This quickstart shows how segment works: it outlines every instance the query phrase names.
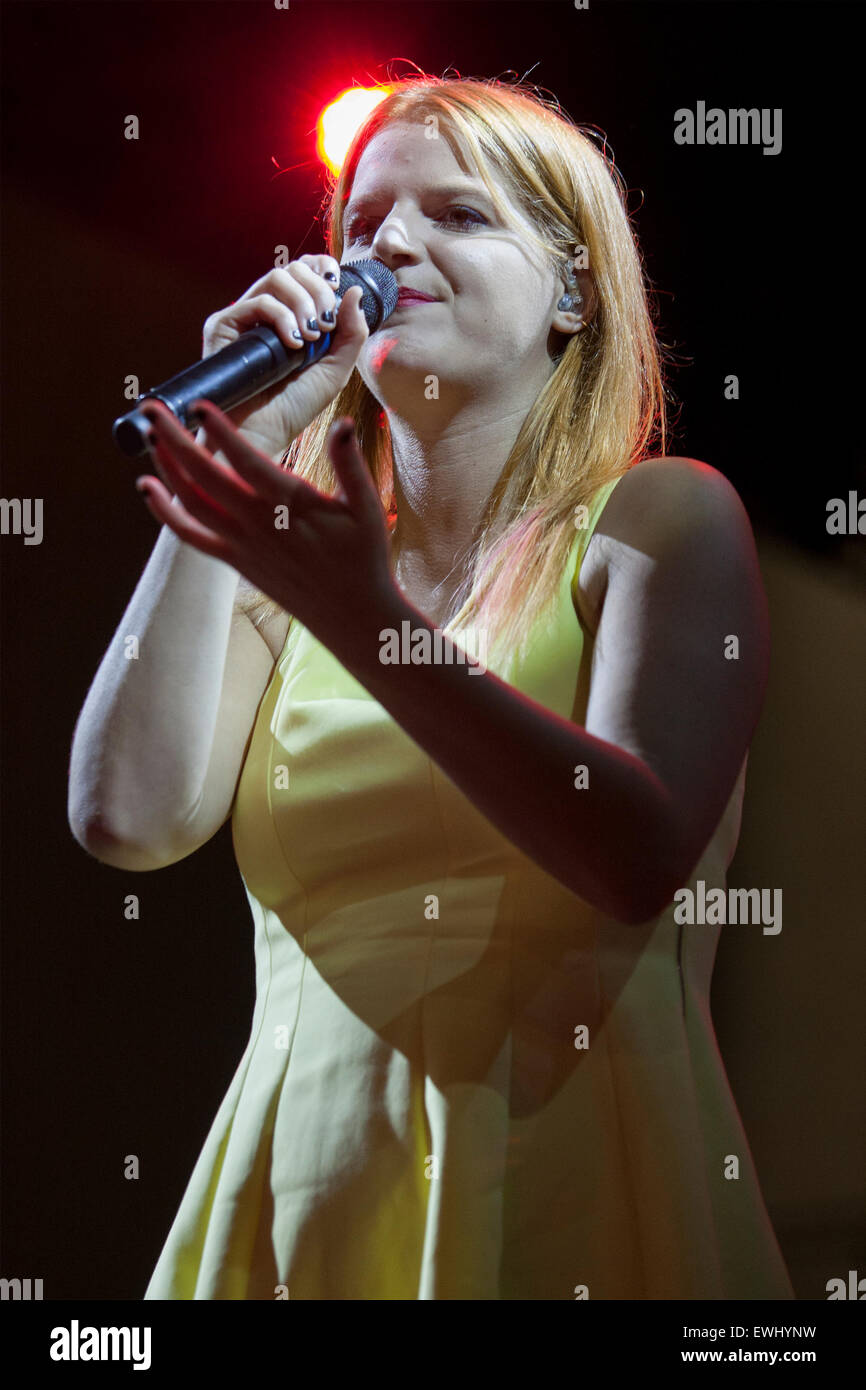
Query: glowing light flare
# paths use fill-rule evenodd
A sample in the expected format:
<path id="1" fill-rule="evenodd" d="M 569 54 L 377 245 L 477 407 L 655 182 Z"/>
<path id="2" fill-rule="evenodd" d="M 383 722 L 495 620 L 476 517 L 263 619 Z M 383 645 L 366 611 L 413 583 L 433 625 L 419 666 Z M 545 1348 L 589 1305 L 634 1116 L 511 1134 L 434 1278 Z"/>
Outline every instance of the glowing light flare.
<path id="1" fill-rule="evenodd" d="M 391 335 L 370 346 L 370 362 L 374 375 L 378 375 L 391 352 L 398 340 L 395 336 Z M 384 411 L 381 418 L 384 423 Z"/>
<path id="2" fill-rule="evenodd" d="M 338 175 L 347 151 L 356 132 L 368 115 L 393 90 L 389 85 L 369 88 L 353 87 L 345 90 L 324 109 L 317 122 L 317 154 L 334 176 Z"/>

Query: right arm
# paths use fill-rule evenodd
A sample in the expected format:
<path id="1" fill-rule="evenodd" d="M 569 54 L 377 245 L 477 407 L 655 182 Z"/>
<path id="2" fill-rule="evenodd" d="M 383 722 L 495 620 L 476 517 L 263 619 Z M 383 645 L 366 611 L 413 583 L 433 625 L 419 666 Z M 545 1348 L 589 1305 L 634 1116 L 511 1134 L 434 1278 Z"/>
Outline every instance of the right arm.
<path id="1" fill-rule="evenodd" d="M 286 615 L 280 610 L 261 632 L 253 623 L 252 606 L 257 591 L 230 566 L 182 541 L 165 525 L 90 688 L 74 731 L 69 772 L 68 819 L 74 838 L 97 859 L 115 867 L 138 870 L 157 869 L 189 855 L 215 833 L 228 817 L 259 704 L 285 636 Z M 329 352 L 296 378 L 277 383 L 228 414 L 237 428 L 276 465 L 284 449 L 329 403 L 347 382 L 369 331 L 360 307 L 361 289 L 353 286 L 341 300 Z M 230 307 L 210 317 L 205 325 L 203 357 L 209 356 L 257 322 L 268 321 L 288 346 L 297 347 L 293 333 L 313 341 L 321 335 L 306 323 L 337 307 L 333 285 L 339 281 L 340 264 L 331 256 L 306 256 L 264 276 Z M 177 501 L 184 503 L 188 480 L 178 482 Z M 199 430 L 195 443 L 201 446 L 207 431 Z"/>
<path id="2" fill-rule="evenodd" d="M 157 869 L 187 856 L 214 834 L 229 815 L 259 702 L 274 667 L 273 653 L 245 610 L 250 589 L 230 566 L 190 548 L 165 526 L 93 682 L 76 725 L 71 752 L 68 809 L 70 827 L 77 841 L 98 860 L 115 867 L 137 870 Z M 138 657 L 127 656 L 130 635 L 138 639 Z"/>

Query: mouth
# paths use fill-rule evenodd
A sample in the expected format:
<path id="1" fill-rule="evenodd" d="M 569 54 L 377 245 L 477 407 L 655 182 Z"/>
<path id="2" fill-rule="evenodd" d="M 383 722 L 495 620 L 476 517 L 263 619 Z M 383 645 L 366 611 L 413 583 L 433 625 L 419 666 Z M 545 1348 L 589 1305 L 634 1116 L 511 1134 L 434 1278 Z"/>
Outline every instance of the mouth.
<path id="1" fill-rule="evenodd" d="M 419 291 L 401 288 L 398 294 L 397 305 L 402 306 L 406 304 L 425 303 L 432 303 L 437 302 L 434 298 Z"/>

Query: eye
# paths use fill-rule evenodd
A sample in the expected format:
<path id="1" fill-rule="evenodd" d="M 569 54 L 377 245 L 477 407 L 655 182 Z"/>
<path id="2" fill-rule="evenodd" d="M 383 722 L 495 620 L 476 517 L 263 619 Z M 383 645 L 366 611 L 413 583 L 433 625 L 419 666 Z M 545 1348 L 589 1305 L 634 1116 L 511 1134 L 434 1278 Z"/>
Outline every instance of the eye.
<path id="1" fill-rule="evenodd" d="M 471 208 L 463 206 L 454 206 L 445 210 L 452 216 L 440 218 L 436 220 L 454 223 L 454 214 L 460 213 L 467 214 L 471 217 L 479 220 L 475 222 L 463 222 L 463 227 L 478 225 L 487 225 L 487 220 L 482 214 Z"/>
<path id="2" fill-rule="evenodd" d="M 443 215 L 433 220 L 438 222 L 465 229 L 481 225 L 488 225 L 488 219 L 476 210 L 462 205 L 452 205 L 445 209 Z M 369 236 L 363 228 L 370 226 L 367 220 L 361 217 L 353 217 L 345 228 L 345 234 L 349 242 L 364 242 L 369 240 Z M 467 215 L 476 221 L 465 220 Z"/>
<path id="3" fill-rule="evenodd" d="M 364 224 L 364 218 L 356 217 L 351 219 L 350 223 L 344 228 L 345 235 L 348 242 L 353 242 L 368 239 L 362 235 L 361 228 Z"/>

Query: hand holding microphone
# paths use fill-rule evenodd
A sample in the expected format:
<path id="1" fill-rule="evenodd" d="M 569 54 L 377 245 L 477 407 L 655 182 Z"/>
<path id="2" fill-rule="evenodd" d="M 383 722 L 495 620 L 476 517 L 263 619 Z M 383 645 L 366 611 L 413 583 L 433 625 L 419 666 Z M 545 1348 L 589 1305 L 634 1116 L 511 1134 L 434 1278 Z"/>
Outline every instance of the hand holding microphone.
<path id="1" fill-rule="evenodd" d="M 274 268 L 256 282 L 236 302 L 206 319 L 203 332 L 204 358 L 197 364 L 142 395 L 140 399 L 158 398 L 185 426 L 190 405 L 202 397 L 221 407 L 254 446 L 272 458 L 281 453 L 347 383 L 368 333 L 379 328 L 396 306 L 398 287 L 393 275 L 380 261 L 364 260 L 342 265 L 328 255 L 304 255 L 284 269 Z M 127 456 L 136 457 L 145 452 L 148 424 L 139 406 L 113 423 L 114 440 Z"/>
<path id="2" fill-rule="evenodd" d="M 390 567 L 390 540 L 383 504 L 348 417 L 336 422 L 326 442 L 338 485 L 330 496 L 277 463 L 286 446 L 322 412 L 348 381 L 363 344 L 396 305 L 398 289 L 394 275 L 377 260 L 340 267 L 332 257 L 307 257 L 258 280 L 238 302 L 206 320 L 204 338 L 209 357 L 141 397 L 136 410 L 147 450 L 159 477 L 145 473 L 136 481 L 154 518 L 189 546 L 228 565 L 305 626 L 336 655 L 351 662 L 357 654 L 358 635 L 381 628 L 380 618 L 397 593 Z M 336 303 L 334 337 L 310 327 L 310 319 L 324 318 Z M 115 439 L 130 425 L 132 447 L 124 451 L 137 454 L 138 426 L 127 417 L 115 424 Z M 195 441 L 184 426 L 195 403 L 201 428 Z M 339 287 L 324 277 L 327 270 L 340 275 Z"/>

